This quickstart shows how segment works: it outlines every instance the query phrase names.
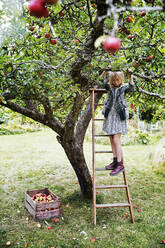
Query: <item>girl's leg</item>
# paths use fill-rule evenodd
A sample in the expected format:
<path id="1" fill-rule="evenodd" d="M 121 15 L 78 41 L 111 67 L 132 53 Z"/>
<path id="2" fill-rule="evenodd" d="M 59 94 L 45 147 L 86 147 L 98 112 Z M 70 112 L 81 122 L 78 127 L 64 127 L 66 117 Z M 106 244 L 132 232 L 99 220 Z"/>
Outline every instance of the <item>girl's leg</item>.
<path id="1" fill-rule="evenodd" d="M 110 135 L 109 138 L 110 136 L 110 141 L 113 155 L 114 158 L 117 157 L 116 151 L 115 144 L 113 140 L 114 139 L 114 135 Z"/>
<path id="2" fill-rule="evenodd" d="M 115 148 L 114 148 L 116 153 L 117 161 L 120 162 L 121 162 L 122 158 L 122 154 L 121 141 L 121 134 L 115 134 L 113 138 L 113 143 Z"/>
<path id="3" fill-rule="evenodd" d="M 115 145 L 113 141 L 113 136 L 115 135 L 111 135 L 109 136 L 110 140 L 111 148 L 113 155 L 113 162 L 105 166 L 105 169 L 110 170 L 112 170 L 116 167 L 117 163 L 117 159 Z"/>
<path id="4" fill-rule="evenodd" d="M 114 176 L 118 174 L 124 170 L 124 167 L 122 161 L 122 154 L 121 139 L 121 134 L 115 134 L 113 137 L 113 143 L 115 148 L 114 148 L 116 153 L 117 159 L 117 167 L 109 174 L 112 176 Z"/>

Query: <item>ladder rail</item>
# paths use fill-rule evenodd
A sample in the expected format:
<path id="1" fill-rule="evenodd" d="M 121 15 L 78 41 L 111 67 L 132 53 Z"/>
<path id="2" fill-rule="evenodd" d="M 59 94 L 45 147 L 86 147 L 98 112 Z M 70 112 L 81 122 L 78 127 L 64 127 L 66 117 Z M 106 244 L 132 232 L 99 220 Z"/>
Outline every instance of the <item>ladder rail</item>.
<path id="1" fill-rule="evenodd" d="M 95 183 L 96 185 L 95 180 L 95 129 L 94 120 L 95 104 L 95 95 L 94 91 L 91 92 L 92 106 L 92 169 L 93 173 L 92 177 L 93 185 L 93 220 L 95 226 L 96 224 L 96 190 Z"/>

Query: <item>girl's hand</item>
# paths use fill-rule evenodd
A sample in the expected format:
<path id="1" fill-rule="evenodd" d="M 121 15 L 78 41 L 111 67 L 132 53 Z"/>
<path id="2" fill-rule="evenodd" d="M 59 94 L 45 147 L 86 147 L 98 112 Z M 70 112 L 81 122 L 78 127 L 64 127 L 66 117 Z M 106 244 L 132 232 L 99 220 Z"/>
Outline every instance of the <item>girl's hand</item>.
<path id="1" fill-rule="evenodd" d="M 133 79 L 132 70 L 130 69 L 127 70 L 128 74 L 128 77 L 130 81 L 129 83 L 132 84 L 134 84 Z"/>
<path id="2" fill-rule="evenodd" d="M 102 78 L 104 78 L 107 73 L 107 71 L 103 71 L 101 75 L 99 76 Z"/>
<path id="3" fill-rule="evenodd" d="M 133 70 L 129 69 L 127 71 L 129 79 L 131 79 L 132 75 L 132 71 Z"/>

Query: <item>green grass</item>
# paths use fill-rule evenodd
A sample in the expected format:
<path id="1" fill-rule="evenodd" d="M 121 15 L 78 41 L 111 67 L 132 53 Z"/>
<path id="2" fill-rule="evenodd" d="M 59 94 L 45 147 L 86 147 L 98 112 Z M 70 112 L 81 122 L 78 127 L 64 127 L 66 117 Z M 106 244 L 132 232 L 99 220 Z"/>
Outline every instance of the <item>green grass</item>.
<path id="1" fill-rule="evenodd" d="M 6 241 L 11 241 L 11 247 L 23 248 L 27 242 L 30 248 L 49 248 L 53 247 L 60 248 L 89 248 L 93 247 L 98 248 L 130 248 L 134 247 L 139 248 L 160 248 L 164 246 L 160 242 L 165 239 L 165 170 L 161 173 L 157 173 L 157 165 L 154 166 L 149 159 L 149 153 L 155 148 L 150 145 L 145 145 L 127 146 L 123 147 L 127 177 L 129 183 L 132 202 L 136 206 L 143 211 L 139 212 L 133 207 L 133 211 L 135 218 L 135 223 L 131 224 L 128 208 L 119 208 L 101 209 L 97 210 L 97 226 L 92 225 L 92 202 L 84 199 L 81 195 L 77 179 L 72 168 L 69 163 L 61 146 L 56 140 L 56 134 L 52 131 L 47 129 L 40 132 L 17 135 L 0 136 L 0 193 L 1 197 L 0 206 L 0 248 L 6 248 Z M 37 223 L 32 218 L 28 221 L 25 220 L 29 215 L 24 206 L 24 194 L 27 189 L 38 189 L 47 187 L 62 199 L 62 208 L 63 212 L 57 224 L 53 223 L 53 219 L 47 221 L 54 229 L 48 230 L 45 222 L 41 221 L 41 228 L 37 228 Z M 99 191 L 97 198 L 97 202 L 105 203 L 126 202 L 126 195 L 124 189 L 118 190 L 109 190 Z M 106 170 L 105 172 L 98 172 L 97 181 L 98 184 L 118 184 L 123 183 L 122 174 L 116 177 L 111 178 Z M 91 143 L 86 142 L 84 146 L 85 155 L 91 172 Z M 109 162 L 109 155 L 97 155 L 97 167 L 103 166 Z M 100 150 L 110 148 L 104 145 L 96 144 Z M 95 237 L 95 242 L 90 242 L 90 237 Z M 70 207 L 65 207 L 68 203 Z"/>

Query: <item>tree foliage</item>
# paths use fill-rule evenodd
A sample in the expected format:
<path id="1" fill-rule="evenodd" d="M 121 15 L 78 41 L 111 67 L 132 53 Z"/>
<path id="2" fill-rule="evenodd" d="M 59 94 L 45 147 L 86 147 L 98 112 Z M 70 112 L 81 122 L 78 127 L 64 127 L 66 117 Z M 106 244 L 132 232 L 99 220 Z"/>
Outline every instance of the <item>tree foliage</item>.
<path id="1" fill-rule="evenodd" d="M 159 0 L 141 1 L 137 0 L 132 2 L 128 1 L 96 0 L 68 0 L 64 1 L 60 1 L 55 5 L 48 5 L 50 14 L 48 18 L 36 18 L 29 15 L 28 8 L 24 5 L 23 9 L 19 11 L 20 21 L 13 19 L 15 23 L 19 23 L 20 31 L 19 35 L 6 36 L 7 38 L 2 44 L 0 62 L 0 91 L 1 97 L 0 104 L 29 117 L 52 128 L 59 136 L 59 140 L 64 148 L 67 155 L 69 157 L 68 151 L 65 145 L 76 139 L 82 149 L 83 141 L 87 127 L 91 117 L 90 108 L 89 89 L 93 87 L 102 87 L 102 82 L 99 78 L 100 72 L 107 69 L 110 64 L 113 70 L 120 70 L 124 71 L 127 77 L 127 68 L 131 69 L 135 79 L 136 91 L 134 98 L 130 97 L 130 102 L 150 109 L 154 102 L 155 106 L 163 105 L 165 85 L 165 75 L 164 71 L 165 65 L 164 54 L 165 50 L 164 25 L 165 19 L 162 2 Z M 97 48 L 95 48 L 95 43 L 98 38 L 103 35 L 111 35 L 111 33 L 115 34 L 121 41 L 122 45 L 120 50 L 115 55 L 109 55 L 103 48 L 102 44 Z M 57 41 L 54 45 L 50 42 L 53 37 Z M 45 37 L 46 32 L 50 34 L 50 38 Z M 1 30 L 1 37 L 5 30 Z M 17 24 L 10 26 L 16 28 Z M 142 11 L 147 13 L 142 16 Z M 131 21 L 128 21 L 128 17 L 131 17 Z"/>

